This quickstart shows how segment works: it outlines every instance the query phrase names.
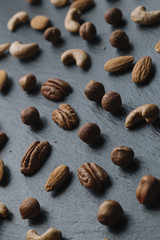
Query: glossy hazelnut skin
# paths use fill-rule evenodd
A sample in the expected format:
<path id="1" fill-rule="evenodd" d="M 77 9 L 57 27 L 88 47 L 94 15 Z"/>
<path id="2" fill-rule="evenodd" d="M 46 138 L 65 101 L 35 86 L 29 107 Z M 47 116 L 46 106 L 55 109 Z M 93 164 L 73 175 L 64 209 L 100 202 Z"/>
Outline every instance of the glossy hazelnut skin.
<path id="1" fill-rule="evenodd" d="M 82 24 L 79 30 L 79 35 L 80 33 L 81 38 L 87 41 L 93 41 L 91 40 L 95 39 L 97 31 L 96 32 L 96 28 L 95 25 L 89 22 L 85 22 L 87 23 Z"/>
<path id="2" fill-rule="evenodd" d="M 39 215 L 40 211 L 40 205 L 38 201 L 34 198 L 28 198 L 24 200 L 23 201 L 20 206 L 19 209 L 22 219 L 33 219 L 37 217 Z"/>
<path id="3" fill-rule="evenodd" d="M 119 110 L 120 110 L 122 102 L 121 99 L 120 94 L 116 92 L 107 92 L 103 97 L 101 103 L 102 106 L 106 111 L 111 112 L 115 112 Z"/>
<path id="4" fill-rule="evenodd" d="M 107 10 L 104 16 L 105 21 L 110 24 L 114 25 L 118 25 L 121 21 L 123 15 L 120 9 L 118 8 L 111 8 Z"/>
<path id="5" fill-rule="evenodd" d="M 129 39 L 126 33 L 122 30 L 117 30 L 113 32 L 112 33 L 110 36 L 110 44 L 114 47 L 120 49 L 127 49 L 129 46 Z"/>
<path id="6" fill-rule="evenodd" d="M 142 204 L 146 204 L 146 205 L 150 204 L 154 202 L 159 198 L 160 194 L 160 180 L 150 175 L 147 175 L 143 176 L 136 190 L 136 197 L 138 201 Z"/>
<path id="7" fill-rule="evenodd" d="M 29 75 L 24 75 L 24 76 L 20 78 L 19 83 L 22 89 L 23 90 L 29 92 L 33 90 L 34 89 L 35 89 L 37 81 L 35 76 L 32 74 L 27 74 Z"/>
<path id="8" fill-rule="evenodd" d="M 123 214 L 123 210 L 121 206 L 117 201 L 111 200 L 106 200 L 100 205 L 98 213 L 97 218 L 100 223 L 104 225 L 110 226 L 114 225 L 119 221 Z"/>
<path id="9" fill-rule="evenodd" d="M 0 148 L 3 147 L 7 140 L 7 136 L 6 133 L 2 132 L 0 132 Z"/>
<path id="10" fill-rule="evenodd" d="M 40 116 L 38 111 L 35 107 L 31 106 L 28 107 L 23 110 L 22 111 L 20 115 L 21 117 L 22 122 L 27 125 L 35 125 L 39 122 Z"/>
<path id="11" fill-rule="evenodd" d="M 134 153 L 132 149 L 128 147 L 124 146 L 117 146 L 119 147 L 115 147 L 111 153 L 110 157 L 111 157 L 112 162 L 117 165 L 122 167 L 126 167 L 130 165 L 131 165 L 132 161 L 133 161 Z"/>
<path id="12" fill-rule="evenodd" d="M 54 27 L 49 27 L 51 28 L 47 28 L 44 33 L 44 38 L 48 41 L 53 43 L 54 44 L 58 43 L 60 40 L 61 36 L 61 32 L 58 28 Z"/>
<path id="13" fill-rule="evenodd" d="M 88 123 L 84 125 L 79 129 L 78 135 L 81 140 L 88 144 L 92 144 L 93 143 L 97 140 L 99 139 L 101 133 L 100 129 L 97 124 L 93 123 Z"/>
<path id="14" fill-rule="evenodd" d="M 88 82 L 85 88 L 84 92 L 87 98 L 92 101 L 99 102 L 100 102 L 105 93 L 105 90 L 103 84 L 99 82 L 92 80 Z"/>

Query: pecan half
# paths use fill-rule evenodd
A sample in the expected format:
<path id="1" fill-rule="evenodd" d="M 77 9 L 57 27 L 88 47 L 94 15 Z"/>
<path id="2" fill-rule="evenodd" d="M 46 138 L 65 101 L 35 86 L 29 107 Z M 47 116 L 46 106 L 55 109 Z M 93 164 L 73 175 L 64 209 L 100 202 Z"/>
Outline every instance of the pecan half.
<path id="1" fill-rule="evenodd" d="M 106 181 L 108 179 L 108 175 L 106 171 L 98 165 L 94 163 L 85 163 L 79 167 L 77 172 L 78 176 L 78 178 L 80 182 L 84 187 L 88 188 L 92 188 L 97 190 L 101 189 L 103 185 Z"/>
<path id="2" fill-rule="evenodd" d="M 61 127 L 65 129 L 70 129 L 74 127 L 78 124 L 78 118 L 76 114 L 69 104 L 61 104 L 60 106 L 59 104 L 59 109 L 55 109 L 57 110 L 53 111 L 52 116 L 53 121 L 55 122 Z"/>
<path id="3" fill-rule="evenodd" d="M 50 149 L 50 145 L 49 142 L 45 141 L 41 142 L 39 141 L 35 141 L 35 142 L 31 144 L 25 153 L 24 157 L 22 158 L 21 165 L 21 173 L 25 174 L 26 175 L 30 175 L 34 174 L 36 170 L 40 168 L 46 158 L 49 153 Z"/>
<path id="4" fill-rule="evenodd" d="M 71 87 L 67 82 L 56 78 L 51 78 L 53 79 L 49 79 L 45 82 L 43 84 L 41 88 L 41 93 L 47 98 L 53 101 L 58 101 L 62 99 L 66 96 L 67 96 L 70 91 L 71 91 Z"/>

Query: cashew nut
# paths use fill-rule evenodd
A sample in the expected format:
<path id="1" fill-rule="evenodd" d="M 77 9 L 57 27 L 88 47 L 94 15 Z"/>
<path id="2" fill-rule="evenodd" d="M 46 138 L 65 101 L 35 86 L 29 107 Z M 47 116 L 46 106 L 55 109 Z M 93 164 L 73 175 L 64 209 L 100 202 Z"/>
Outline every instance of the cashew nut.
<path id="1" fill-rule="evenodd" d="M 17 58 L 22 59 L 26 59 L 31 57 L 37 53 L 39 49 L 39 45 L 37 43 L 23 44 L 21 42 L 17 41 L 12 43 L 9 50 L 11 55 Z"/>
<path id="2" fill-rule="evenodd" d="M 93 7 L 94 4 L 94 0 L 77 0 L 79 1 L 75 1 L 70 5 L 70 9 L 74 8 L 81 11 L 82 12 L 83 12 L 87 10 L 88 10 Z"/>
<path id="3" fill-rule="evenodd" d="M 90 59 L 88 55 L 84 50 L 80 49 L 72 49 L 65 51 L 61 56 L 61 62 L 65 64 L 69 64 L 75 61 L 77 66 L 81 68 L 85 68 L 84 69 L 89 67 L 90 63 Z"/>
<path id="4" fill-rule="evenodd" d="M 78 10 L 74 8 L 72 9 L 70 9 L 67 14 L 64 22 L 65 28 L 70 32 L 78 33 L 79 31 L 80 25 L 79 21 L 81 16 L 81 12 Z"/>
<path id="5" fill-rule="evenodd" d="M 0 217 L 6 218 L 8 215 L 9 214 L 8 209 L 6 205 L 2 203 L 0 203 Z"/>
<path id="6" fill-rule="evenodd" d="M 67 4 L 69 0 L 50 0 L 51 3 L 57 7 L 61 7 L 66 5 Z"/>
<path id="7" fill-rule="evenodd" d="M 26 23 L 28 22 L 29 18 L 28 14 L 24 11 L 19 11 L 21 12 L 18 12 L 14 15 L 13 16 L 8 22 L 7 26 L 10 31 L 13 31 L 19 24 Z"/>
<path id="8" fill-rule="evenodd" d="M 154 24 L 160 21 L 160 10 L 158 10 L 147 12 L 145 7 L 143 6 L 138 6 L 137 8 L 132 11 L 131 15 L 131 19 L 136 23 L 144 25 L 149 25 Z"/>
<path id="9" fill-rule="evenodd" d="M 156 121 L 159 115 L 159 109 L 157 105 L 153 104 L 145 104 L 133 110 L 127 117 L 125 123 L 125 127 L 128 128 L 132 127 L 132 126 L 141 121 L 144 120 L 148 123 L 152 123 Z"/>
<path id="10" fill-rule="evenodd" d="M 2 56 L 4 52 L 4 51 L 8 49 L 10 45 L 9 43 L 3 43 L 5 44 L 0 44 L 0 56 Z"/>
<path id="11" fill-rule="evenodd" d="M 26 236 L 26 240 L 60 240 L 62 239 L 62 235 L 60 231 L 54 228 L 49 228 L 44 234 L 40 236 L 35 230 L 30 230 L 28 231 Z"/>

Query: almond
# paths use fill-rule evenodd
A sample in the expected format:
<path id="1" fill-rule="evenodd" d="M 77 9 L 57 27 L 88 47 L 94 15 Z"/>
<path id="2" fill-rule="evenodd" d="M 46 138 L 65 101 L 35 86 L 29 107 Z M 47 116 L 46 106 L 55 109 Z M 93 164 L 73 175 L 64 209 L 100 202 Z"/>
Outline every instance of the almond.
<path id="1" fill-rule="evenodd" d="M 50 175 L 46 183 L 45 188 L 45 189 L 47 192 L 52 191 L 57 189 L 62 185 L 63 185 L 65 181 L 69 175 L 69 167 L 65 165 L 62 165 L 60 166 L 55 169 L 54 170 Z"/>
<path id="2" fill-rule="evenodd" d="M 1 158 L 0 159 L 0 183 L 2 181 L 4 174 L 4 164 Z"/>
<path id="3" fill-rule="evenodd" d="M 136 83 L 140 83 L 146 80 L 147 77 L 151 69 L 152 61 L 151 57 L 150 56 L 146 56 L 142 58 L 138 60 L 138 61 L 135 65 L 132 72 L 132 81 Z"/>
<path id="4" fill-rule="evenodd" d="M 119 56 L 121 57 L 114 58 L 106 62 L 104 66 L 104 70 L 108 72 L 119 72 L 124 70 L 128 68 L 132 65 L 132 63 L 134 60 L 135 59 L 131 56 Z"/>
<path id="5" fill-rule="evenodd" d="M 94 1 L 92 0 L 77 0 L 79 1 L 75 1 L 75 2 L 71 4 L 70 9 L 73 8 L 78 9 L 78 10 L 83 12 L 84 11 L 88 10 L 89 9 L 94 5 Z"/>
<path id="6" fill-rule="evenodd" d="M 156 44 L 155 48 L 156 52 L 160 53 L 160 41 Z"/>

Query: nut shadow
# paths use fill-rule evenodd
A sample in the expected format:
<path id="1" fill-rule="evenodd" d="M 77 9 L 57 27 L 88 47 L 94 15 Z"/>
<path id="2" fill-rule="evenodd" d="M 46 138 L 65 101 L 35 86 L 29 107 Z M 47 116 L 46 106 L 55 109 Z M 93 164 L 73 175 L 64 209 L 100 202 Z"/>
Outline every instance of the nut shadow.
<path id="1" fill-rule="evenodd" d="M 62 47 L 65 43 L 65 42 L 64 38 L 61 37 L 59 41 L 59 42 L 52 44 L 54 43 L 51 43 L 52 49 L 58 49 Z"/>
<path id="2" fill-rule="evenodd" d="M 148 123 L 145 122 L 145 120 L 143 120 L 139 122 L 132 126 L 133 127 L 127 128 L 131 131 L 137 130 L 141 128 L 145 128 Z"/>
<path id="3" fill-rule="evenodd" d="M 34 61 L 42 54 L 42 50 L 40 48 L 39 51 L 33 56 L 29 58 L 25 59 L 20 59 L 18 60 L 22 63 L 26 63 Z"/>
<path id="4" fill-rule="evenodd" d="M 32 95 L 30 96 L 38 94 L 40 92 L 41 86 L 43 84 L 37 83 L 34 89 L 28 92 L 27 90 L 26 93 L 28 95 Z"/>
<path id="5" fill-rule="evenodd" d="M 122 105 L 121 109 L 113 113 L 111 113 L 111 115 L 117 118 L 121 118 L 121 117 L 126 115 L 127 113 L 127 111 L 125 107 L 123 106 Z"/>
<path id="6" fill-rule="evenodd" d="M 53 198 L 57 197 L 67 190 L 68 186 L 70 185 L 74 178 L 74 174 L 71 172 L 70 172 L 68 177 L 64 184 L 62 186 L 56 190 L 52 192 L 52 197 L 55 197 Z"/>
<path id="7" fill-rule="evenodd" d="M 89 45 L 97 45 L 101 43 L 101 41 L 102 41 L 100 36 L 99 35 L 95 35 L 97 36 L 91 41 L 87 41 L 88 46 Z M 91 46 L 91 47 L 92 47 L 93 46 Z"/>
<path id="8" fill-rule="evenodd" d="M 103 147 L 106 141 L 106 138 L 104 134 L 101 134 L 101 135 L 98 140 L 93 143 L 94 144 L 89 144 L 89 145 L 92 149 L 96 149 L 95 150 Z"/>
<path id="9" fill-rule="evenodd" d="M 152 123 L 153 128 L 156 130 L 155 132 L 156 134 L 158 130 L 159 133 L 160 131 L 160 118 L 158 118 L 156 122 Z"/>
<path id="10" fill-rule="evenodd" d="M 11 179 L 11 172 L 9 168 L 7 168 L 9 167 L 5 165 L 5 170 L 3 178 L 0 184 L 1 187 L 6 187 L 9 183 Z"/>
<path id="11" fill-rule="evenodd" d="M 34 132 L 38 132 L 43 129 L 44 129 L 47 124 L 47 121 L 45 117 L 41 117 L 37 125 L 33 126 L 31 126 L 31 128 Z"/>
<path id="12" fill-rule="evenodd" d="M 1 94 L 3 95 L 7 95 L 10 91 L 13 85 L 13 81 L 12 78 L 8 77 L 7 82 L 4 88 L 3 90 L 2 88 Z"/>
<path id="13" fill-rule="evenodd" d="M 124 70 L 117 72 L 111 72 L 113 73 L 109 72 L 109 74 L 111 77 L 114 76 L 119 76 L 130 73 L 133 69 L 134 64 L 131 65 L 131 66 Z M 117 80 L 119 80 L 118 78 Z"/>
<path id="14" fill-rule="evenodd" d="M 90 190 L 90 191 L 94 197 L 95 195 L 96 199 L 97 197 L 101 197 L 104 196 L 109 189 L 112 185 L 112 181 L 110 176 L 109 175 L 108 179 L 104 185 L 103 183 L 102 189 L 97 190 L 93 189 Z"/>
<path id="15" fill-rule="evenodd" d="M 118 28 L 122 28 L 126 26 L 127 24 L 127 20 L 125 19 L 121 19 L 121 20 L 118 24 L 114 25 L 112 25 L 112 29 L 113 31 L 117 30 L 117 26 Z"/>
<path id="16" fill-rule="evenodd" d="M 38 225 L 43 224 L 47 221 L 48 217 L 48 212 L 43 208 L 41 208 L 39 215 L 34 219 L 30 219 L 29 221 L 29 225 L 35 226 Z"/>
<path id="17" fill-rule="evenodd" d="M 139 87 L 144 86 L 150 85 L 149 84 L 152 80 L 154 77 L 156 73 L 156 68 L 155 64 L 152 63 L 151 71 L 150 72 L 147 78 L 144 82 L 140 83 L 137 83 L 137 84 Z"/>
<path id="18" fill-rule="evenodd" d="M 115 234 L 119 234 L 125 231 L 126 230 L 129 223 L 130 218 L 129 217 L 128 215 L 124 214 L 123 214 L 122 218 L 117 222 L 119 223 L 117 223 L 113 226 L 109 226 L 109 231 Z"/>
<path id="19" fill-rule="evenodd" d="M 127 167 L 125 167 L 121 168 L 123 172 L 131 174 L 135 174 L 135 172 L 136 172 L 140 169 L 141 163 L 139 160 L 140 159 L 134 158 L 132 164 Z"/>
<path id="20" fill-rule="evenodd" d="M 39 6 L 43 4 L 42 0 L 38 0 L 38 1 L 34 3 L 30 3 L 29 5 L 33 6 L 31 7 L 38 6 Z"/>
<path id="21" fill-rule="evenodd" d="M 147 205 L 144 205 L 144 207 L 148 210 L 155 211 L 159 211 L 160 209 L 160 196 L 158 199 L 151 204 Z"/>
<path id="22" fill-rule="evenodd" d="M 3 146 L 0 147 L 0 151 L 1 151 L 6 147 L 7 143 L 9 140 L 8 135 L 7 138 L 3 145 Z"/>
<path id="23" fill-rule="evenodd" d="M 119 55 L 123 54 L 127 54 L 127 53 L 132 51 L 134 49 L 133 44 L 129 42 L 128 48 L 126 49 L 117 49 L 118 54 L 121 54 Z"/>

